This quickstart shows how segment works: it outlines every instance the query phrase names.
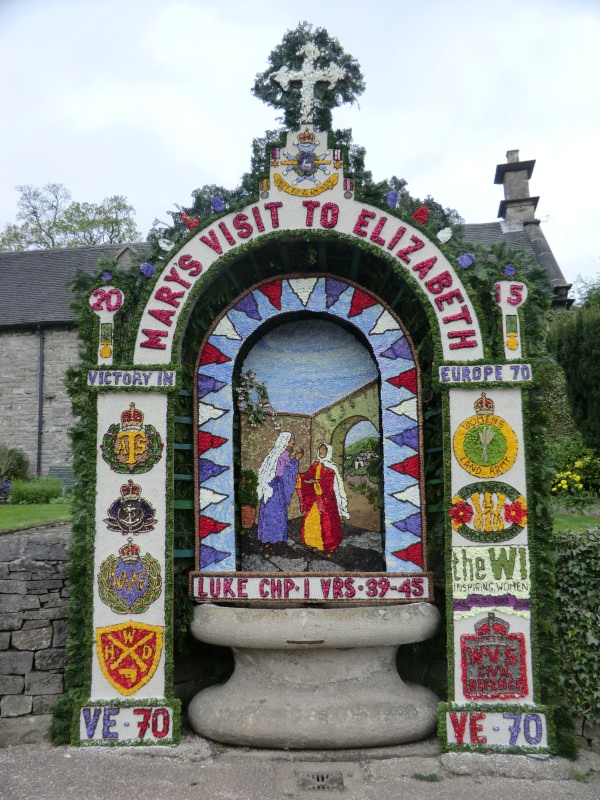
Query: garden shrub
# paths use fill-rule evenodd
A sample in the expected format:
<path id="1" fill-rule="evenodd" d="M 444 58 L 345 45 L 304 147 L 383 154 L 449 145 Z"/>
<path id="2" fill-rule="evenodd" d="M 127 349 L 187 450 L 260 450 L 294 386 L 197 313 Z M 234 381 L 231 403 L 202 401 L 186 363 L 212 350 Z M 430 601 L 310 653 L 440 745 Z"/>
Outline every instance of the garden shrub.
<path id="1" fill-rule="evenodd" d="M 600 452 L 600 360 L 597 355 L 600 348 L 600 306 L 589 304 L 572 309 L 569 313 L 559 314 L 553 318 L 548 337 L 548 347 L 564 370 L 566 377 L 566 388 L 574 422 L 580 431 L 587 446 Z"/>
<path id="2" fill-rule="evenodd" d="M 4 478 L 15 479 L 23 479 L 27 477 L 29 466 L 29 461 L 25 453 L 21 450 L 17 448 L 13 448 L 0 443 L 0 479 Z"/>
<path id="3" fill-rule="evenodd" d="M 561 684 L 565 701 L 574 714 L 582 716 L 592 725 L 600 724 L 600 687 L 598 677 L 600 673 L 600 611 L 598 591 L 600 584 L 600 527 L 580 533 L 564 532 L 556 533 L 558 617 L 557 623 L 561 661 Z"/>
<path id="4" fill-rule="evenodd" d="M 579 457 L 562 461 L 562 469 L 554 475 L 551 491 L 559 506 L 570 508 L 582 509 L 599 502 L 600 496 L 600 460 L 592 450 L 584 450 Z"/>
<path id="5" fill-rule="evenodd" d="M 47 477 L 31 480 L 32 481 L 17 480 L 13 481 L 10 493 L 10 501 L 12 505 L 23 504 L 46 504 L 62 495 L 62 481 L 58 478 L 51 478 Z"/>

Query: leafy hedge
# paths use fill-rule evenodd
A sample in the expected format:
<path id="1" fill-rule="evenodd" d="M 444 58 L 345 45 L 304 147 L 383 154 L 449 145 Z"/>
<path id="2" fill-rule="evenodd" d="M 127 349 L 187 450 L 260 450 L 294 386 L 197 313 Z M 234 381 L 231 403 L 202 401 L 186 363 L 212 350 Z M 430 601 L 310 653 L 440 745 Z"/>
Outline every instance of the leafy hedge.
<path id="1" fill-rule="evenodd" d="M 13 480 L 10 492 L 10 501 L 12 505 L 25 504 L 45 504 L 50 502 L 54 499 L 61 497 L 63 488 L 62 481 L 58 478 L 47 477 L 29 481 L 21 480 Z"/>
<path id="2" fill-rule="evenodd" d="M 600 451 L 600 362 L 598 355 L 600 344 L 600 307 L 593 305 L 587 305 L 556 316 L 549 331 L 548 346 L 565 372 L 567 393 L 574 421 L 586 444 L 597 451 Z"/>
<path id="3" fill-rule="evenodd" d="M 556 534 L 557 570 L 557 592 L 559 601 L 558 632 L 562 672 L 561 681 L 565 701 L 575 714 L 583 716 L 591 724 L 600 725 L 600 598 L 597 590 L 600 585 L 600 527 L 580 533 L 564 532 Z"/>

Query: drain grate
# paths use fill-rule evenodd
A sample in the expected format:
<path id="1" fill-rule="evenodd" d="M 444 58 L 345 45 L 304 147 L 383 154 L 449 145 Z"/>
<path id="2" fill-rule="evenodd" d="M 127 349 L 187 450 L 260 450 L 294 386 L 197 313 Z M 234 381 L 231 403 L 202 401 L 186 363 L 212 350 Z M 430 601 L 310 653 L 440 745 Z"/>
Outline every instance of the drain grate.
<path id="1" fill-rule="evenodd" d="M 342 790 L 345 788 L 344 784 L 343 773 L 340 771 L 335 771 L 331 772 L 313 772 L 303 773 L 298 775 L 298 785 L 301 790 Z"/>

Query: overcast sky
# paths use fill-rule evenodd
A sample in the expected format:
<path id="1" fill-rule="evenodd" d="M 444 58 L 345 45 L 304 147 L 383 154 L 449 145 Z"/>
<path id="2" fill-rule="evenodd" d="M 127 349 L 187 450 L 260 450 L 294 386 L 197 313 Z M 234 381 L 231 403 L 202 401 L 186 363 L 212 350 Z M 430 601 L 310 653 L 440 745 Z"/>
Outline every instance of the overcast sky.
<path id="1" fill-rule="evenodd" d="M 334 127 L 352 127 L 355 141 L 367 148 L 367 165 L 378 181 L 394 175 L 405 178 L 412 196 L 432 195 L 442 205 L 456 208 L 467 222 L 494 222 L 504 192 L 493 181 L 496 164 L 506 161 L 506 150 L 519 149 L 521 160 L 537 160 L 530 187 L 540 198 L 537 214 L 568 281 L 600 275 L 600 242 L 597 234 L 600 176 L 600 0 L 411 0 L 329 0 L 325 3 L 280 3 L 261 0 L 0 0 L 0 95 L 3 112 L 0 133 L 0 228 L 16 218 L 17 184 L 64 183 L 78 201 L 98 202 L 112 194 L 124 194 L 135 208 L 138 227 L 145 236 L 155 217 L 171 221 L 164 213 L 176 204 L 189 205 L 191 190 L 211 182 L 233 189 L 249 166 L 251 139 L 276 126 L 277 111 L 261 103 L 250 91 L 256 73 L 266 69 L 268 56 L 287 30 L 304 20 L 326 28 L 361 65 L 368 86 L 357 104 L 334 110 Z"/>

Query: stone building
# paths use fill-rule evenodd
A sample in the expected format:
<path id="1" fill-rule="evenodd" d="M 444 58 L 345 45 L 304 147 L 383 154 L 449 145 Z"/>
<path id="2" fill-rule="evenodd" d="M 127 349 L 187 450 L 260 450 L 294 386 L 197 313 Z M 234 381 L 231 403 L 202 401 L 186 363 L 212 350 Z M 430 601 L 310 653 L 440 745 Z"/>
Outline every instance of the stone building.
<path id="1" fill-rule="evenodd" d="M 65 371 L 77 361 L 77 338 L 67 284 L 77 268 L 95 274 L 100 257 L 116 257 L 122 266 L 140 263 L 148 245 L 140 243 L 129 245 L 107 245 L 79 248 L 0 253 L 0 272 L 2 279 L 0 304 L 0 442 L 22 449 L 29 457 L 32 473 L 68 475 L 71 461 L 68 432 L 71 422 L 70 400 L 64 386 Z M 504 187 L 504 198 L 499 205 L 498 222 L 464 225 L 465 240 L 490 246 L 504 240 L 510 249 L 522 249 L 534 257 L 547 272 L 553 289 L 553 307 L 565 309 L 573 302 L 567 297 L 570 288 L 547 242 L 535 211 L 539 198 L 530 196 L 529 185 L 535 161 L 519 161 L 519 150 L 507 152 L 507 162 L 497 166 L 494 182 Z"/>
<path id="2" fill-rule="evenodd" d="M 78 356 L 78 342 L 67 284 L 78 268 L 93 274 L 97 271 L 99 258 L 114 257 L 124 266 L 138 260 L 147 245 L 119 245 L 0 253 L 0 274 L 3 280 L 0 301 L 0 442 L 23 450 L 29 458 L 31 473 L 41 475 L 52 473 L 68 476 L 71 462 L 70 442 L 68 432 L 71 422 L 71 403 L 64 384 L 66 369 L 76 363 Z"/>

